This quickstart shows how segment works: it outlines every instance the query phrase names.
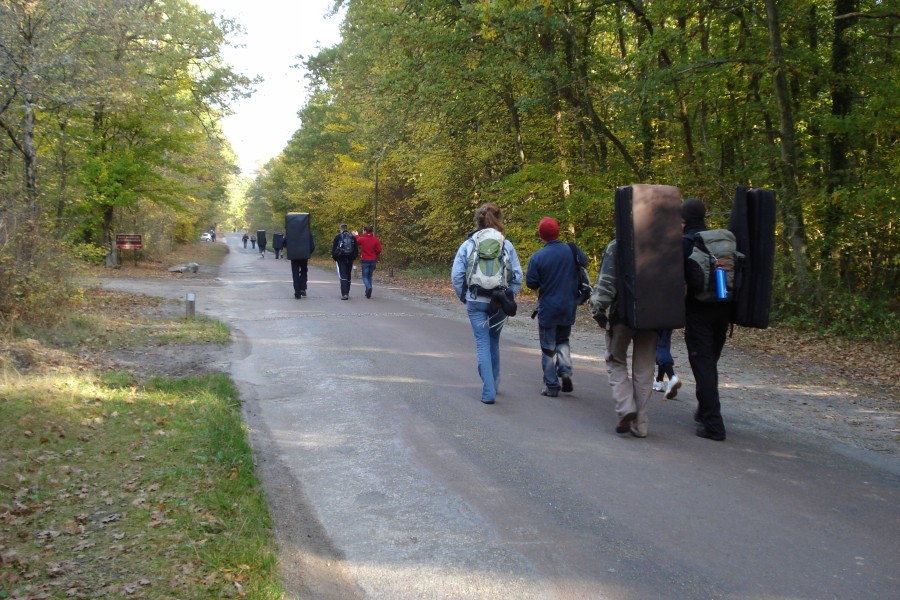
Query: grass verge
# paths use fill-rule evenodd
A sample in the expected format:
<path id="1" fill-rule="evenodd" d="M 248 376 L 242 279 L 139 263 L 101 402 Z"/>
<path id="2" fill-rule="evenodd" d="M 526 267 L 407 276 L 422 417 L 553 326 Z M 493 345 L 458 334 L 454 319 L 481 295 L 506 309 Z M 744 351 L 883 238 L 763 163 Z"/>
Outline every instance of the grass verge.
<path id="1" fill-rule="evenodd" d="M 228 329 L 213 320 L 176 317 L 163 300 L 95 290 L 87 295 L 81 311 L 72 314 L 51 331 L 28 327 L 6 346 L 6 358 L 0 361 L 0 599 L 105 598 L 199 599 L 236 597 L 270 599 L 283 598 L 269 513 L 257 478 L 240 413 L 238 393 L 228 377 L 217 373 L 181 378 L 153 377 L 140 381 L 131 373 L 107 369 L 105 359 L 85 360 L 130 346 L 163 348 L 162 361 L 180 344 L 225 344 L 229 339 Z"/>
<path id="2" fill-rule="evenodd" d="M 0 569 L 0 598 L 87 598 L 110 597 L 191 599 L 235 597 L 281 598 L 270 520 L 254 471 L 252 455 L 246 441 L 235 388 L 226 376 L 218 374 L 174 380 L 157 377 L 139 385 L 126 373 L 114 372 L 101 375 L 60 375 L 8 380 L 0 387 Z"/>

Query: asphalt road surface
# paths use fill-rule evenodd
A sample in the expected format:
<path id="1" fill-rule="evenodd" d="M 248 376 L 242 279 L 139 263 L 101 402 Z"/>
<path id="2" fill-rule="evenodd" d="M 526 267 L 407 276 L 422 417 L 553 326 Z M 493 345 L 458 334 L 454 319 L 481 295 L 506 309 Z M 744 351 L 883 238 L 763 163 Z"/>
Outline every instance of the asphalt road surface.
<path id="1" fill-rule="evenodd" d="M 472 336 L 463 305 L 443 306 L 407 298 L 402 291 L 376 286 L 373 299 L 365 300 L 360 279 L 354 279 L 350 301 L 341 301 L 336 272 L 311 268 L 308 298 L 294 300 L 288 262 L 243 249 L 237 234 L 225 238 L 231 249 L 217 282 L 197 292 L 197 310 L 229 324 L 236 342 L 229 368 L 242 394 L 247 425 L 276 522 L 283 573 L 293 599 L 616 599 L 728 599 L 767 600 L 900 598 L 900 465 L 898 461 L 795 433 L 788 422 L 778 427 L 727 416 L 728 441 L 720 443 L 694 437 L 692 387 L 681 388 L 686 402 L 652 402 L 648 438 L 615 435 L 616 419 L 598 347 L 573 347 L 575 392 L 555 398 L 541 397 L 540 353 L 527 314 L 515 318 L 525 324 L 503 331 L 501 388 L 495 405 L 482 405 Z M 181 290 L 161 285 L 155 292 L 183 297 Z"/>

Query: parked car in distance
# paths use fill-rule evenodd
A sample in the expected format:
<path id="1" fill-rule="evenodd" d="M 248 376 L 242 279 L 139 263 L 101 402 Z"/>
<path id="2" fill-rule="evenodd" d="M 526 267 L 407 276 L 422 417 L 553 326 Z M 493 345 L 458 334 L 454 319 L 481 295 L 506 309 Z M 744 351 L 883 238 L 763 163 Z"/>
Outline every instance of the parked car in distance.
<path id="1" fill-rule="evenodd" d="M 212 237 L 210 233 L 208 232 L 203 232 L 200 237 L 201 242 L 202 241 L 212 241 Z"/>

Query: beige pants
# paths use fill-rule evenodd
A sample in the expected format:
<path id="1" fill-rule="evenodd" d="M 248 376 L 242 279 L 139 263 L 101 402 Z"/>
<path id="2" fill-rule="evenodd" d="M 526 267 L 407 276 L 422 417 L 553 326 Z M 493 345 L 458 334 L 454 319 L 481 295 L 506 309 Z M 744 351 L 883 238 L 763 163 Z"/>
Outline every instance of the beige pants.
<path id="1" fill-rule="evenodd" d="M 652 394 L 652 383 L 654 376 L 657 335 L 657 331 L 635 331 L 622 324 L 615 324 L 607 334 L 606 338 L 608 351 L 606 360 L 609 381 L 616 406 L 616 412 L 619 419 L 632 412 L 637 412 L 637 418 L 633 423 L 631 428 L 633 433 L 641 438 L 647 435 L 649 402 Z M 632 368 L 630 379 L 628 369 L 628 346 L 632 346 Z"/>

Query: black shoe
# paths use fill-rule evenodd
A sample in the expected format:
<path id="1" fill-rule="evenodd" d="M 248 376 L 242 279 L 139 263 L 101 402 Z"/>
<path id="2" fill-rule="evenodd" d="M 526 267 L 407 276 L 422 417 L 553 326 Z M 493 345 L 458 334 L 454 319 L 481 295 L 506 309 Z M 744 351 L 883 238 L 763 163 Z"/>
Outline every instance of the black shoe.
<path id="1" fill-rule="evenodd" d="M 712 432 L 708 430 L 705 426 L 701 426 L 696 429 L 696 435 L 701 438 L 708 439 L 715 441 L 723 441 L 727 438 L 724 432 L 718 433 Z"/>
<path id="2" fill-rule="evenodd" d="M 307 294 L 306 290 L 305 289 L 300 291 L 300 295 L 301 297 L 305 297 Z"/>
<path id="3" fill-rule="evenodd" d="M 559 392 L 550 390 L 548 388 L 544 387 L 541 392 L 542 397 L 543 396 L 552 397 L 558 397 Z"/>
<path id="4" fill-rule="evenodd" d="M 561 391 L 566 393 L 573 392 L 573 386 L 571 378 L 565 376 L 561 378 Z"/>
<path id="5" fill-rule="evenodd" d="M 619 422 L 615 429 L 616 433 L 623 434 L 629 432 L 631 423 L 636 420 L 637 414 L 636 412 L 630 412 L 623 416 Z"/>
<path id="6" fill-rule="evenodd" d="M 481 402 L 485 404 L 494 404 L 496 400 L 492 399 L 488 400 L 482 399 Z"/>
<path id="7" fill-rule="evenodd" d="M 365 291 L 365 297 L 368 298 L 366 299 L 371 298 L 372 293 L 372 289 L 370 288 Z"/>
<path id="8" fill-rule="evenodd" d="M 301 295 L 294 295 L 294 298 L 297 299 L 302 299 L 303 296 Z"/>

